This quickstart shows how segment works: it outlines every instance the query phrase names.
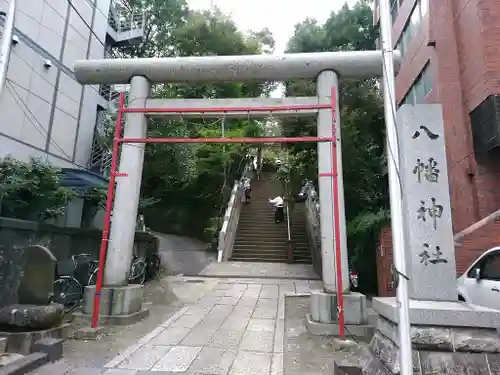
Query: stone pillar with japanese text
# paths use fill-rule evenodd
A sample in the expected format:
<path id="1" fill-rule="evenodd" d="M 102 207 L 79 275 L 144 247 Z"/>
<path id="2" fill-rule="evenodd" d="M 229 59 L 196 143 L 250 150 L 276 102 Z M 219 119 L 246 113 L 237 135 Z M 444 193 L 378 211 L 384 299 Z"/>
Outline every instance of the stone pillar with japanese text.
<path id="1" fill-rule="evenodd" d="M 416 300 L 457 301 L 456 270 L 453 234 L 445 144 L 443 122 L 438 120 L 441 110 L 439 105 L 416 105 L 414 106 L 403 106 L 398 113 L 398 137 L 400 148 L 400 177 L 403 194 L 403 210 L 405 214 L 407 258 L 408 262 L 407 269 L 409 280 L 409 297 Z"/>
<path id="2" fill-rule="evenodd" d="M 405 250 L 407 254 L 407 274 L 398 277 L 407 277 L 409 281 L 411 339 L 413 350 L 413 365 L 415 374 L 469 374 L 473 373 L 491 375 L 500 373 L 500 336 L 495 329 L 500 326 L 500 311 L 471 305 L 458 301 L 454 246 L 445 145 L 445 136 L 441 105 L 436 104 L 404 105 L 399 108 L 397 114 L 398 139 L 400 148 L 400 169 L 399 174 L 402 190 L 405 227 Z M 364 374 L 400 374 L 398 325 L 399 321 L 399 305 L 395 297 L 383 298 L 373 298 L 373 309 L 377 315 L 376 329 L 370 347 L 359 362 Z M 387 157 L 391 157 L 390 149 Z"/>

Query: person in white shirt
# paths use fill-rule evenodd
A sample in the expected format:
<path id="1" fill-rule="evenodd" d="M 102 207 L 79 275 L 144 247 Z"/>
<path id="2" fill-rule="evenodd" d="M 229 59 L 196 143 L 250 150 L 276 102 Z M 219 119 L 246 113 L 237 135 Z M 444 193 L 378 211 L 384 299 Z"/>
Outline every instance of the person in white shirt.
<path id="1" fill-rule="evenodd" d="M 248 177 L 243 180 L 243 184 L 245 199 L 244 203 L 248 203 L 247 204 L 250 202 L 251 194 L 251 181 Z"/>
<path id="2" fill-rule="evenodd" d="M 284 221 L 284 201 L 282 197 L 278 196 L 273 199 L 269 199 L 269 203 L 273 204 L 275 207 L 275 221 L 276 223 L 280 223 Z"/>

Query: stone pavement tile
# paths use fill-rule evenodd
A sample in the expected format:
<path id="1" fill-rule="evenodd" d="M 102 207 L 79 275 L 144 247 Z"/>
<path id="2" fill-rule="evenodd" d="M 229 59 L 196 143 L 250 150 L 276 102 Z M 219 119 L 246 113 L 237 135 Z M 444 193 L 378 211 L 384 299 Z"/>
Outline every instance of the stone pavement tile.
<path id="1" fill-rule="evenodd" d="M 201 306 L 207 306 L 214 305 L 218 303 L 222 297 L 208 294 L 209 295 L 206 295 L 197 300 L 196 305 Z"/>
<path id="2" fill-rule="evenodd" d="M 250 317 L 252 314 L 256 305 L 250 305 L 242 304 L 238 303 L 234 308 L 231 313 L 231 316 L 248 317 Z"/>
<path id="3" fill-rule="evenodd" d="M 269 375 L 271 366 L 271 354 L 267 353 L 258 353 L 240 350 L 237 354 L 232 367 L 229 373 L 231 375 Z"/>
<path id="4" fill-rule="evenodd" d="M 102 374 L 104 375 L 135 375 L 137 374 L 137 370 L 123 369 L 109 369 Z"/>
<path id="5" fill-rule="evenodd" d="M 204 347 L 198 356 L 188 369 L 187 371 L 191 373 L 196 373 L 216 375 L 226 375 L 228 372 L 235 358 L 237 351 L 233 350 L 216 348 L 208 347 Z"/>
<path id="6" fill-rule="evenodd" d="M 226 329 L 233 330 L 245 330 L 247 326 L 250 319 L 250 316 L 244 315 L 246 316 L 238 315 L 230 315 L 224 323 L 220 328 L 223 329 L 228 330 Z"/>
<path id="7" fill-rule="evenodd" d="M 252 283 L 254 284 L 246 284 L 248 285 L 246 290 L 244 291 L 247 292 L 256 292 L 260 293 L 260 292 L 262 289 L 262 284 L 258 284 Z"/>
<path id="8" fill-rule="evenodd" d="M 269 353 L 273 351 L 274 341 L 274 332 L 262 332 L 252 331 L 246 330 L 240 344 L 240 349 L 245 350 L 259 352 L 264 352 Z"/>
<path id="9" fill-rule="evenodd" d="M 208 315 L 194 328 L 199 329 L 207 329 L 211 330 L 215 329 L 216 330 L 220 328 L 226 320 L 228 316 L 224 315 Z"/>
<path id="10" fill-rule="evenodd" d="M 193 305 L 188 308 L 184 314 L 185 315 L 199 315 L 203 314 L 204 315 L 208 314 L 211 309 L 216 305 L 214 304 L 215 305 L 203 306 Z"/>
<path id="11" fill-rule="evenodd" d="M 277 307 L 262 307 L 257 305 L 252 315 L 252 318 L 274 319 L 276 318 L 277 314 Z"/>
<path id="12" fill-rule="evenodd" d="M 245 283 L 236 283 L 232 284 L 232 290 L 236 290 L 243 291 L 247 289 L 248 285 Z"/>
<path id="13" fill-rule="evenodd" d="M 308 283 L 310 283 L 310 286 L 311 290 L 315 290 L 319 289 L 322 290 L 323 288 L 323 284 L 321 280 L 312 280 Z"/>
<path id="14" fill-rule="evenodd" d="M 265 299 L 278 299 L 279 289 L 278 285 L 264 285 L 262 289 L 259 297 Z"/>
<path id="15" fill-rule="evenodd" d="M 149 344 L 155 346 L 155 345 L 162 346 L 172 346 L 176 345 L 184 339 L 190 332 L 189 328 L 178 327 L 176 328 L 168 328 L 163 331 L 150 341 Z"/>
<path id="16" fill-rule="evenodd" d="M 170 350 L 164 357 L 160 359 L 152 369 L 154 371 L 164 371 L 181 372 L 185 372 L 201 351 L 202 347 L 181 346 L 177 346 L 170 349 Z"/>
<path id="17" fill-rule="evenodd" d="M 244 329 L 237 330 L 233 329 L 225 329 L 221 328 L 211 339 L 209 343 L 210 347 L 221 348 L 229 348 L 236 349 L 240 343 L 244 333 Z"/>
<path id="18" fill-rule="evenodd" d="M 311 288 L 308 280 L 296 280 L 295 283 L 296 293 L 306 293 L 310 292 Z"/>
<path id="19" fill-rule="evenodd" d="M 284 349 L 284 320 L 282 319 L 278 319 L 277 321 L 274 339 L 274 346 L 273 351 L 276 353 L 283 353 Z"/>
<path id="20" fill-rule="evenodd" d="M 226 297 L 222 297 L 218 304 L 223 305 L 228 305 L 233 306 L 237 304 L 239 299 L 239 297 L 225 296 Z"/>
<path id="21" fill-rule="evenodd" d="M 274 334 L 276 324 L 276 320 L 272 319 L 266 319 L 252 318 L 249 322 L 247 327 L 247 331 L 266 332 L 273 332 Z"/>
<path id="22" fill-rule="evenodd" d="M 287 281 L 283 281 L 279 283 L 279 290 L 280 294 L 285 293 L 295 293 L 295 285 L 293 281 L 289 280 Z"/>
<path id="23" fill-rule="evenodd" d="M 201 313 L 199 314 L 187 314 L 183 315 L 170 325 L 170 328 L 191 328 L 195 327 L 204 317 L 206 315 Z"/>
<path id="24" fill-rule="evenodd" d="M 277 318 L 280 319 L 284 319 L 285 317 L 285 301 L 284 297 L 280 297 L 278 301 L 278 309 Z"/>
<path id="25" fill-rule="evenodd" d="M 222 304 L 217 304 L 212 308 L 208 314 L 208 316 L 215 315 L 223 315 L 226 317 L 232 312 L 233 308 L 233 306 L 232 305 Z"/>
<path id="26" fill-rule="evenodd" d="M 227 290 L 231 289 L 233 284 L 229 283 L 220 282 L 215 286 L 215 290 Z"/>
<path id="27" fill-rule="evenodd" d="M 271 370 L 271 375 L 283 375 L 283 354 L 281 353 L 276 353 L 274 354 L 273 354 Z"/>
<path id="28" fill-rule="evenodd" d="M 277 299 L 271 299 L 259 298 L 258 302 L 256 307 L 259 307 L 272 308 L 272 307 L 276 308 L 278 304 Z"/>
<path id="29" fill-rule="evenodd" d="M 210 341 L 217 331 L 217 329 L 209 329 L 201 327 L 196 327 L 181 341 L 181 345 L 190 346 L 199 346 L 208 345 Z"/>
<path id="30" fill-rule="evenodd" d="M 255 296 L 251 295 L 253 296 L 243 294 L 236 305 L 237 306 L 245 306 L 250 307 L 252 308 L 256 306 L 258 298 L 258 294 L 257 292 Z"/>
<path id="31" fill-rule="evenodd" d="M 128 357 L 118 365 L 118 368 L 136 370 L 148 370 L 152 368 L 160 359 L 164 357 L 171 348 L 170 346 L 154 346 L 146 345 L 141 348 Z"/>

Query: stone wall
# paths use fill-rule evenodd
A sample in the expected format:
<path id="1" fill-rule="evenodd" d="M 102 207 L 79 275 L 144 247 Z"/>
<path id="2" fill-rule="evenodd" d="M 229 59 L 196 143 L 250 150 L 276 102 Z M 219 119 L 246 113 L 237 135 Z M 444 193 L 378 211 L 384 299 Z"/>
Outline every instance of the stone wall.
<path id="1" fill-rule="evenodd" d="M 86 253 L 91 255 L 93 259 L 98 259 L 102 232 L 97 229 L 84 229 L 63 227 L 28 221 L 4 218 L 0 218 L 0 306 L 17 302 L 17 286 L 22 275 L 22 270 L 25 260 L 23 249 L 29 246 L 40 245 L 48 248 L 60 262 L 69 259 L 73 255 Z M 158 241 L 156 237 L 147 233 L 137 232 L 135 236 L 135 251 L 137 255 L 144 256 L 158 252 Z"/>

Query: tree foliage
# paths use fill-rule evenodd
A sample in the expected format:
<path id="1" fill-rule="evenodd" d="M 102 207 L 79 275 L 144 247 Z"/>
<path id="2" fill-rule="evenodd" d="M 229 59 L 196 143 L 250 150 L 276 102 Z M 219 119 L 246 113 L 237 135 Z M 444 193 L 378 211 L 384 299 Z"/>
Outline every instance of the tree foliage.
<path id="1" fill-rule="evenodd" d="M 67 204 L 73 199 L 91 197 L 101 201 L 105 195 L 101 194 L 93 189 L 85 190 L 77 190 L 65 187 L 62 183 L 62 177 L 61 170 L 33 157 L 29 162 L 24 162 L 8 156 L 0 161 L 0 206 L 1 216 L 27 220 L 42 221 L 54 219 L 64 215 Z"/>
<path id="2" fill-rule="evenodd" d="M 382 173 L 385 161 L 384 150 L 385 140 L 383 116 L 383 107 L 377 80 L 369 78 L 359 79 L 341 78 L 340 97 L 340 118 L 342 143 L 344 188 L 349 251 L 352 264 L 360 274 L 360 283 L 366 280 L 365 289 L 374 278 L 374 258 L 376 243 L 376 237 L 381 224 L 387 221 L 387 183 Z M 309 19 L 296 26 L 294 35 L 289 42 L 288 47 L 289 52 L 374 50 L 377 31 L 372 24 L 372 14 L 369 1 L 361 0 L 352 7 L 345 5 L 339 12 L 333 12 L 324 25 Z M 317 146 L 313 144 L 297 144 L 289 148 L 289 166 L 285 166 L 292 175 L 290 179 L 296 188 L 305 177 L 317 182 Z M 301 119 L 286 120 L 282 125 L 287 136 L 316 136 L 316 124 L 314 119 Z M 315 95 L 316 87 L 315 82 L 305 81 L 286 82 L 285 89 L 287 96 Z"/>
<path id="3" fill-rule="evenodd" d="M 156 203 L 142 209 L 148 226 L 155 230 L 173 232 L 206 238 L 214 234 L 224 210 L 235 179 L 239 178 L 245 163 L 245 157 L 249 146 L 232 144 L 151 144 L 146 147 L 141 196 L 145 199 L 156 199 Z M 269 53 L 274 49 L 274 41 L 268 29 L 244 33 L 237 28 L 232 20 L 216 9 L 201 12 L 190 10 L 184 0 L 129 0 L 128 7 L 135 10 L 146 9 L 148 20 L 146 24 L 145 37 L 141 44 L 133 47 L 124 47 L 119 51 L 123 55 L 138 57 L 161 57 L 176 56 L 239 55 Z M 149 122 L 149 137 L 220 137 L 224 125 L 225 136 L 258 136 L 261 132 L 261 124 L 255 121 L 214 118 L 200 119 L 167 120 L 156 118 Z M 188 98 L 224 98 L 257 97 L 268 94 L 273 88 L 272 84 L 265 82 L 211 82 L 196 84 L 165 84 L 154 87 L 152 95 L 157 98 L 171 99 Z"/>

